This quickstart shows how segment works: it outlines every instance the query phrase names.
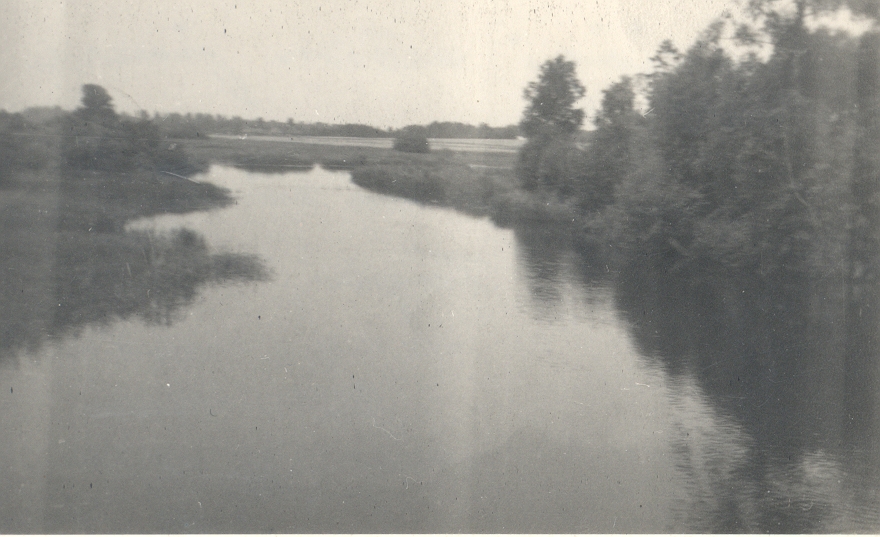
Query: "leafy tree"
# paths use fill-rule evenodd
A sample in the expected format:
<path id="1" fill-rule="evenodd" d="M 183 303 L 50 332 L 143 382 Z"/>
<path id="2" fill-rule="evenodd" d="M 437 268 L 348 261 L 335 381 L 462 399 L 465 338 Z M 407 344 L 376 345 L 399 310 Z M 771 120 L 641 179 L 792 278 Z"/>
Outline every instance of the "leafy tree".
<path id="1" fill-rule="evenodd" d="M 112 106 L 112 99 L 103 87 L 93 84 L 82 85 L 82 105 L 69 118 L 63 149 L 66 164 L 71 167 L 89 169 L 121 170 L 129 168 L 124 154 L 125 144 L 121 135 L 122 123 Z"/>
<path id="2" fill-rule="evenodd" d="M 83 116 L 90 118 L 115 118 L 116 114 L 113 108 L 112 102 L 112 98 L 104 88 L 98 85 L 92 84 L 86 84 L 82 86 L 82 96 L 81 101 L 83 105 L 79 112 Z"/>
<path id="3" fill-rule="evenodd" d="M 542 187 L 559 189 L 565 183 L 567 170 L 559 164 L 561 155 L 565 161 L 565 153 L 574 149 L 572 135 L 578 131 L 583 123 L 584 113 L 582 109 L 575 108 L 575 104 L 585 95 L 586 90 L 576 77 L 575 63 L 560 56 L 545 62 L 541 67 L 538 80 L 529 84 L 524 91 L 524 97 L 528 103 L 519 127 L 528 140 L 519 155 L 517 171 L 524 189 L 531 190 Z"/>
<path id="4" fill-rule="evenodd" d="M 566 59 L 561 55 L 554 59 L 547 61 L 542 65 L 538 81 L 530 83 L 524 91 L 524 98 L 529 102 L 520 125 L 524 134 L 528 138 L 575 133 L 583 123 L 584 111 L 573 106 L 585 95 L 586 90 L 576 77 L 575 63 Z"/>
<path id="5" fill-rule="evenodd" d="M 682 58 L 681 54 L 677 48 L 671 40 L 667 39 L 662 42 L 658 49 L 657 53 L 651 58 L 655 71 L 654 75 L 668 73 L 678 65 Z"/>
<path id="6" fill-rule="evenodd" d="M 635 95 L 631 78 L 625 77 L 603 91 L 602 105 L 594 120 L 596 130 L 593 135 L 586 172 L 577 187 L 579 203 L 584 210 L 596 210 L 613 202 L 615 186 L 621 182 L 629 172 L 632 159 L 631 151 L 632 139 L 640 125 L 640 116 L 635 110 L 634 105 Z"/>

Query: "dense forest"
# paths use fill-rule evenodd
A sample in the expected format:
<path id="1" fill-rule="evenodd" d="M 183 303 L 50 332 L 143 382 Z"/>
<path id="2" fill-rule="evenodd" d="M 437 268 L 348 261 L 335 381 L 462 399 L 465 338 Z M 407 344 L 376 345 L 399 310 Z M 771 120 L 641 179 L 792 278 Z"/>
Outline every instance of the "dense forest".
<path id="1" fill-rule="evenodd" d="M 519 156 L 517 171 L 522 189 L 571 207 L 578 215 L 580 235 L 585 241 L 608 245 L 666 271 L 712 269 L 712 273 L 745 272 L 770 280 L 801 274 L 807 276 L 862 276 L 877 267 L 876 252 L 880 251 L 880 187 L 880 114 L 880 34 L 870 31 L 858 36 L 809 25 L 810 21 L 842 6 L 803 0 L 785 10 L 774 2 L 753 2 L 748 25 L 722 20 L 710 26 L 690 49 L 681 53 L 669 42 L 663 43 L 653 61 L 653 72 L 624 78 L 604 90 L 591 145 L 582 149 L 574 138 L 584 114 L 572 106 L 585 92 L 574 74 L 575 65 L 561 56 L 544 64 L 538 80 L 526 89 L 527 108 L 521 126 L 529 139 Z M 866 7 L 850 6 L 855 12 L 873 14 Z"/>

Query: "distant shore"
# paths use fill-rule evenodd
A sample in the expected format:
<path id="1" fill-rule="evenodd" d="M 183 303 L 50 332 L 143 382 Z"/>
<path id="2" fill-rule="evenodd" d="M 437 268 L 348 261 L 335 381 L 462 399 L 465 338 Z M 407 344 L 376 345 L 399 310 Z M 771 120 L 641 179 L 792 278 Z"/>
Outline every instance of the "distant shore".
<path id="1" fill-rule="evenodd" d="M 367 147 L 383 149 L 392 149 L 394 138 L 375 138 L 328 136 L 289 136 L 209 134 L 207 138 L 249 140 L 337 146 L 352 147 Z M 518 139 L 481 139 L 459 138 L 429 138 L 431 150 L 445 150 L 486 153 L 515 153 L 524 145 L 524 140 Z"/>

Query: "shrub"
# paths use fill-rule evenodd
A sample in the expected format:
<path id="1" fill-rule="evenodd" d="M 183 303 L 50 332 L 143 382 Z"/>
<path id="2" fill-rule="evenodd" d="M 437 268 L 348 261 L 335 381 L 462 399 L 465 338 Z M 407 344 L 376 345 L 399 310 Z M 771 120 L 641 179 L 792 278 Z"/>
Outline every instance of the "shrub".
<path id="1" fill-rule="evenodd" d="M 82 106 L 66 118 L 62 149 L 65 164 L 70 168 L 88 170 L 125 172 L 139 169 L 183 175 L 204 171 L 207 166 L 203 163 L 191 162 L 178 142 L 163 141 L 158 126 L 146 119 L 135 120 L 125 119 L 116 114 L 112 106 L 112 100 L 104 89 L 95 85 L 84 85 L 83 90 Z"/>
<path id="2" fill-rule="evenodd" d="M 413 125 L 405 127 L 397 136 L 394 141 L 393 148 L 398 151 L 412 153 L 428 153 L 430 150 L 427 134 L 427 128 Z"/>

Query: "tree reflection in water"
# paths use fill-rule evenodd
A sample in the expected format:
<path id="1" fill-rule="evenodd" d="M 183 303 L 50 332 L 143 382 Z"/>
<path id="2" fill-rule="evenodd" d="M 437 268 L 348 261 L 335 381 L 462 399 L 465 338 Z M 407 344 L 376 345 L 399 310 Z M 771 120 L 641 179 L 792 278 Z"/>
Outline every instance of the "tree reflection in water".
<path id="1" fill-rule="evenodd" d="M 602 296 L 602 289 L 612 288 L 615 309 L 627 324 L 638 352 L 665 372 L 673 405 L 680 417 L 671 445 L 679 472 L 686 482 L 686 496 L 674 526 L 698 532 L 825 532 L 876 531 L 880 522 L 875 507 L 880 504 L 880 387 L 878 380 L 880 320 L 880 286 L 861 282 L 856 291 L 838 279 L 819 281 L 795 273 L 772 280 L 717 270 L 671 274 L 631 263 L 618 274 L 608 272 L 599 252 L 578 253 L 569 239 L 547 232 L 514 230 L 531 300 L 542 317 L 554 318 L 572 284 L 587 303 Z"/>
<path id="2" fill-rule="evenodd" d="M 731 275 L 723 280 L 673 276 L 637 269 L 622 274 L 616 289 L 617 306 L 630 325 L 637 346 L 644 355 L 656 360 L 669 376 L 677 406 L 684 412 L 695 402 L 705 401 L 714 412 L 710 423 L 682 423 L 674 448 L 689 487 L 689 500 L 680 513 L 690 529 L 707 532 L 813 532 L 871 530 L 878 521 L 870 506 L 877 506 L 878 445 L 870 441 L 877 433 L 877 384 L 875 374 L 879 357 L 875 338 L 858 336 L 877 333 L 877 318 L 861 317 L 861 328 L 845 325 L 846 291 L 839 283 L 809 281 L 804 278 L 770 281 Z M 860 423 L 854 426 L 854 412 L 861 416 Z"/>
<path id="3" fill-rule="evenodd" d="M 597 257 L 579 251 L 571 236 L 557 228 L 536 226 L 534 227 L 513 227 L 517 244 L 518 261 L 517 265 L 525 270 L 525 282 L 529 290 L 529 296 L 532 301 L 529 310 L 532 314 L 545 319 L 553 319 L 564 302 L 566 295 L 576 292 L 578 300 L 588 303 L 604 298 L 602 290 L 609 286 L 612 277 L 605 263 L 595 261 Z M 567 285 L 571 281 L 575 285 Z"/>

